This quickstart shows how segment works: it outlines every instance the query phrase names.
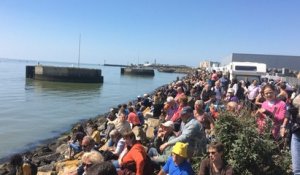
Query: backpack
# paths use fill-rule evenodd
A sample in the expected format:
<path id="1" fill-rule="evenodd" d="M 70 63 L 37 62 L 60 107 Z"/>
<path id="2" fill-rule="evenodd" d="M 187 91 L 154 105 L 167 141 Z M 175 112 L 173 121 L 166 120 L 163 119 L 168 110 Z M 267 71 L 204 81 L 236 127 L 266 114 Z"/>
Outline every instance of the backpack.
<path id="1" fill-rule="evenodd" d="M 291 133 L 294 133 L 300 130 L 300 118 L 298 114 L 299 111 L 300 110 L 291 103 L 288 109 L 288 111 L 291 116 L 291 128 L 290 126 Z"/>

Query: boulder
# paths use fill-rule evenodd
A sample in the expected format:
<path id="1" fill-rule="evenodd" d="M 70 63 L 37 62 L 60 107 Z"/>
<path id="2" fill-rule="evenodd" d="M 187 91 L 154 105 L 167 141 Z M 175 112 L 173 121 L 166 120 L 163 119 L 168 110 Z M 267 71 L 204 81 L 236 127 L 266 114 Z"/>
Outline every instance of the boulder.
<path id="1" fill-rule="evenodd" d="M 38 171 L 37 175 L 55 175 L 58 174 L 54 171 L 42 172 Z"/>
<path id="2" fill-rule="evenodd" d="M 154 132 L 155 128 L 157 128 L 160 124 L 160 123 L 159 119 L 149 118 L 145 121 L 146 125 L 145 123 L 146 127 L 145 129 L 146 135 L 146 137 L 152 139 L 154 138 Z"/>
<path id="3" fill-rule="evenodd" d="M 69 154 L 69 150 L 70 152 L 69 147 L 67 144 L 63 144 L 61 145 L 58 147 L 57 147 L 55 152 L 65 156 L 68 156 Z"/>
<path id="4" fill-rule="evenodd" d="M 44 165 L 49 164 L 54 161 L 58 160 L 58 159 L 60 155 L 59 153 L 52 153 L 54 154 L 49 154 L 47 155 L 35 157 L 33 158 L 34 160 L 34 162 L 38 162 L 41 164 L 39 165 Z"/>
<path id="5" fill-rule="evenodd" d="M 154 128 L 159 126 L 160 124 L 160 123 L 159 119 L 149 118 L 144 122 L 149 125 L 147 126 L 149 127 L 153 127 Z"/>
<path id="6" fill-rule="evenodd" d="M 45 165 L 38 167 L 38 171 L 41 172 L 50 172 L 54 170 L 55 170 L 55 164 L 53 161 L 51 164 Z"/>
<path id="7" fill-rule="evenodd" d="M 76 160 L 68 160 L 57 162 L 55 167 L 56 171 L 57 173 L 58 171 L 58 175 L 65 175 L 71 172 L 72 172 L 76 171 L 78 166 L 79 166 L 80 162 L 78 159 L 74 159 Z"/>

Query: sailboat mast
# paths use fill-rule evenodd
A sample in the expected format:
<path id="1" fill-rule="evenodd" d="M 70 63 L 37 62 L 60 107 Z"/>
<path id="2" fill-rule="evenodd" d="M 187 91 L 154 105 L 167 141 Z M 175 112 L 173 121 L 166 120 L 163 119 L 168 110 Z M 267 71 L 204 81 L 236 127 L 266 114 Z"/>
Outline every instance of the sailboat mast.
<path id="1" fill-rule="evenodd" d="M 80 65 L 80 57 L 81 43 L 81 34 L 80 32 L 79 39 L 79 48 L 78 61 L 78 68 Z"/>

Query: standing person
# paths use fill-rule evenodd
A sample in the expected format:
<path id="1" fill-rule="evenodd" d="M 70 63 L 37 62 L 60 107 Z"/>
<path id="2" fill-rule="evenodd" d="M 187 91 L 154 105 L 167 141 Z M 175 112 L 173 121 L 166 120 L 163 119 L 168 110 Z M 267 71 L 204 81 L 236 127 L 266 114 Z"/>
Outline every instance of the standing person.
<path id="1" fill-rule="evenodd" d="M 166 163 L 158 174 L 159 175 L 168 175 L 166 174 L 175 175 L 194 175 L 194 173 L 190 163 L 187 160 L 188 155 L 187 153 L 188 145 L 187 143 L 177 142 L 173 148 L 172 151 L 172 156 L 170 157 L 169 158 Z"/>
<path id="2" fill-rule="evenodd" d="M 206 83 L 204 86 L 204 87 L 200 95 L 201 99 L 204 101 L 205 105 L 209 99 L 209 95 L 210 95 L 212 91 L 211 92 L 211 87 L 209 83 Z"/>
<path id="3" fill-rule="evenodd" d="M 222 96 L 225 96 L 228 88 L 229 82 L 228 78 L 224 75 L 218 80 L 220 80 L 222 89 Z"/>
<path id="4" fill-rule="evenodd" d="M 278 96 L 277 94 L 277 98 L 285 102 L 287 102 L 289 98 L 288 95 L 288 93 L 286 91 L 286 84 L 284 82 L 280 82 L 282 83 L 279 83 L 279 91 L 280 89 Z"/>
<path id="5" fill-rule="evenodd" d="M 233 78 L 231 84 L 230 85 L 230 89 L 231 87 L 234 91 L 232 92 L 234 92 L 234 96 L 237 96 L 238 86 L 238 80 L 235 78 Z"/>
<path id="6" fill-rule="evenodd" d="M 286 103 L 278 99 L 277 99 L 275 94 L 276 90 L 275 86 L 270 84 L 266 84 L 262 89 L 263 96 L 265 97 L 266 101 L 262 103 L 262 107 L 256 112 L 261 116 L 258 119 L 258 123 L 260 131 L 264 131 L 262 130 L 265 125 L 265 119 L 267 116 L 272 118 L 273 119 L 272 134 L 275 140 L 278 140 L 279 138 L 284 136 L 286 125 L 287 127 L 288 119 L 286 113 Z"/>
<path id="7" fill-rule="evenodd" d="M 218 80 L 218 76 L 216 72 L 216 70 L 212 70 L 211 79 L 210 78 L 211 82 L 211 86 L 214 86 L 216 81 Z"/>
<path id="8" fill-rule="evenodd" d="M 223 158 L 224 149 L 224 145 L 222 143 L 218 142 L 212 142 L 208 147 L 209 158 L 202 160 L 200 167 L 199 174 L 197 175 L 231 175 L 233 174 L 233 170 L 231 166 L 227 164 L 227 163 Z"/>
<path id="9" fill-rule="evenodd" d="M 216 94 L 216 99 L 220 101 L 222 98 L 222 90 L 220 80 L 218 80 L 215 82 L 215 86 L 213 86 L 211 90 Z"/>
<path id="10" fill-rule="evenodd" d="M 291 144 L 291 150 L 292 162 L 293 172 L 295 175 L 299 175 L 300 173 L 300 94 L 294 98 L 294 99 L 292 103 L 294 107 L 296 107 L 298 110 L 296 114 L 294 115 L 292 115 L 292 122 L 294 127 L 291 128 L 292 133 Z"/>
<path id="11" fill-rule="evenodd" d="M 258 97 L 259 91 L 259 87 L 257 83 L 257 80 L 253 80 L 250 86 L 248 87 L 247 92 L 247 97 L 249 105 L 251 110 L 255 110 L 256 109 L 255 102 L 257 95 Z"/>

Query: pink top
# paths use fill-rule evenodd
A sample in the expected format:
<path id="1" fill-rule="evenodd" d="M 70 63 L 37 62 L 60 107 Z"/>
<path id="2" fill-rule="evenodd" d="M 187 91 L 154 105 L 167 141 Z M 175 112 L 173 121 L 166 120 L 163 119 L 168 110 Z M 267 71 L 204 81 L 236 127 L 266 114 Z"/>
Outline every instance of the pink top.
<path id="1" fill-rule="evenodd" d="M 140 121 L 137 115 L 133 112 L 131 112 L 130 114 L 129 112 L 128 118 L 128 122 L 134 124 L 132 125 L 136 125 L 140 124 Z"/>
<path id="2" fill-rule="evenodd" d="M 181 112 L 184 106 L 179 106 L 176 112 L 175 112 L 170 120 L 174 122 L 175 122 L 180 119 Z"/>
<path id="3" fill-rule="evenodd" d="M 262 108 L 263 108 L 272 113 L 273 113 L 274 117 L 273 122 L 272 135 L 273 133 L 274 138 L 278 138 L 280 129 L 280 125 L 283 123 L 286 113 L 286 103 L 280 100 L 277 100 L 272 103 L 273 102 L 266 101 L 262 103 Z"/>

